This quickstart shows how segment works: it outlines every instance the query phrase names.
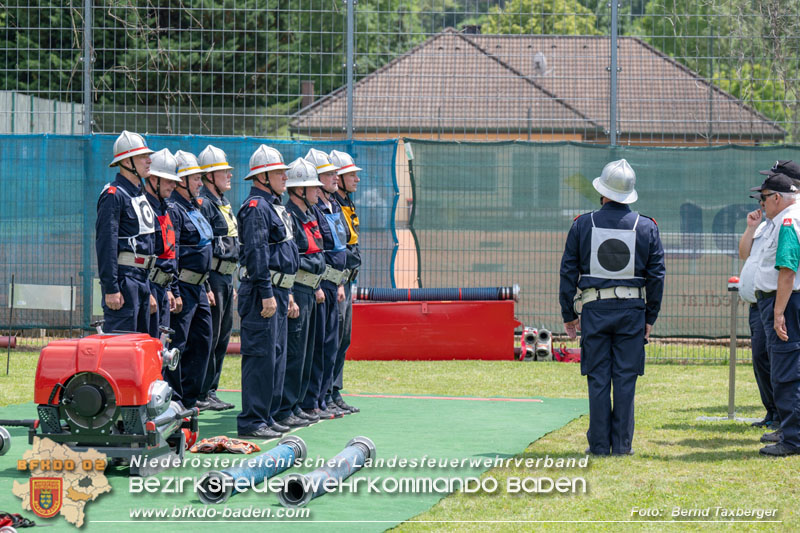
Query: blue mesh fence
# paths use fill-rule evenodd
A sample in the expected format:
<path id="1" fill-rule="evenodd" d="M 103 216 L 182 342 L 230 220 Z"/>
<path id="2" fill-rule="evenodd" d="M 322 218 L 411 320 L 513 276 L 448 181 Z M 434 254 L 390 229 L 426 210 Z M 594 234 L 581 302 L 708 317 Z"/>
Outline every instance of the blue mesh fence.
<path id="1" fill-rule="evenodd" d="M 800 147 L 762 147 L 678 148 L 612 147 L 573 143 L 542 143 L 512 142 L 490 143 L 445 142 L 405 139 L 413 154 L 408 174 L 414 185 L 414 211 L 410 227 L 418 244 L 418 285 L 425 287 L 463 287 L 521 285 L 522 295 L 516 314 L 524 324 L 564 332 L 558 302 L 559 266 L 567 231 L 576 215 L 599 208 L 599 195 L 590 184 L 608 161 L 625 157 L 636 171 L 639 199 L 632 208 L 657 220 L 665 248 L 667 273 L 663 307 L 654 334 L 664 337 L 724 338 L 730 334 L 730 308 L 727 277 L 738 274 L 743 263 L 738 258 L 737 243 L 745 227 L 746 214 L 759 206 L 748 190 L 764 180 L 757 170 L 768 169 L 779 159 L 800 159 Z M 740 302 L 737 335 L 748 338 L 747 308 Z"/>
<path id="2" fill-rule="evenodd" d="M 104 184 L 114 179 L 115 170 L 108 167 L 115 136 L 98 135 L 92 136 L 10 135 L 0 137 L 0 168 L 5 168 L 6 186 L 0 201 L 0 253 L 4 259 L 0 271 L 3 286 L 0 292 L 0 305 L 8 311 L 10 279 L 13 274 L 16 283 L 52 285 L 75 285 L 76 310 L 72 318 L 75 325 L 87 325 L 91 320 L 92 281 L 97 275 L 94 235 L 97 198 Z M 394 166 L 397 141 L 277 141 L 268 139 L 188 136 L 147 136 L 149 146 L 155 149 L 186 150 L 197 154 L 210 143 L 224 150 L 235 169 L 229 197 L 236 211 L 251 187 L 243 178 L 249 170 L 249 157 L 260 144 L 268 144 L 281 151 L 287 163 L 306 154 L 311 146 L 328 152 L 334 149 L 349 152 L 363 170 L 358 192 L 354 194 L 362 230 L 361 234 L 363 265 L 359 280 L 362 285 L 392 287 L 391 264 L 396 242 L 392 213 L 397 191 Z M 15 309 L 12 325 L 17 329 L 40 328 L 63 329 L 70 326 L 69 312 Z M 8 327 L 8 314 L 0 318 L 3 329 Z"/>
<path id="3" fill-rule="evenodd" d="M 572 143 L 460 143 L 407 139 L 403 141 L 413 158 L 396 160 L 398 141 L 280 141 L 251 138 L 152 136 L 147 137 L 151 148 L 185 149 L 197 153 L 210 142 L 226 151 L 235 168 L 231 201 L 238 208 L 250 186 L 243 181 L 251 154 L 262 141 L 281 150 L 287 162 L 305 154 L 309 148 L 348 150 L 364 170 L 356 201 L 361 221 L 365 265 L 358 283 L 363 287 L 476 287 L 520 285 L 523 293 L 516 314 L 524 324 L 563 332 L 557 302 L 558 268 L 565 235 L 575 215 L 598 207 L 598 197 L 590 183 L 608 160 L 626 157 L 637 172 L 640 197 L 634 208 L 658 221 L 667 254 L 668 275 L 663 309 L 655 333 L 662 337 L 722 339 L 729 335 L 729 300 L 725 281 L 742 268 L 735 249 L 747 211 L 757 207 L 747 191 L 763 179 L 756 171 L 768 168 L 778 159 L 800 159 L 799 146 L 761 147 L 679 148 L 609 147 Z M 0 201 L 1 305 L 8 310 L 8 282 L 13 273 L 17 283 L 75 286 L 76 310 L 72 317 L 65 311 L 15 310 L 15 327 L 61 329 L 90 322 L 92 281 L 96 276 L 94 230 L 97 195 L 115 173 L 108 167 L 114 136 L 13 135 L 0 137 L 0 168 L 9 169 Z M 747 338 L 746 308 L 741 304 L 736 334 Z M 7 314 L 0 317 L 3 329 L 7 328 Z"/>

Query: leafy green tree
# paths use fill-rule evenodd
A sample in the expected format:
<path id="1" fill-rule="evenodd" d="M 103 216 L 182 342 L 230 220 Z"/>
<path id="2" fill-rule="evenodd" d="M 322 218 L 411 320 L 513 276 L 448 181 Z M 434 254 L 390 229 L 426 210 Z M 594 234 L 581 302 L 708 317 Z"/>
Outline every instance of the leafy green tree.
<path id="1" fill-rule="evenodd" d="M 485 18 L 485 22 L 482 28 L 482 33 L 489 34 L 581 35 L 596 35 L 600 34 L 596 26 L 596 16 L 587 8 L 582 5 L 576 0 L 509 0 L 502 9 L 496 5 Z"/>
<path id="2" fill-rule="evenodd" d="M 81 33 L 75 28 L 73 0 L 65 10 L 64 2 L 49 0 L 36 0 L 26 7 L 3 7 L 0 11 L 0 23 L 7 29 L 0 37 L 0 64 L 4 70 L 0 80 L 0 89 L 24 92 L 47 98 L 60 100 L 73 98 L 82 102 L 81 86 L 82 82 L 80 58 L 82 54 Z M 35 31 L 41 27 L 46 31 Z"/>
<path id="3" fill-rule="evenodd" d="M 744 63 L 734 69 L 715 72 L 714 84 L 778 123 L 786 123 L 789 111 L 785 104 L 786 98 L 786 91 L 781 81 L 775 78 L 773 72 L 768 68 L 760 64 Z"/>
<path id="4" fill-rule="evenodd" d="M 650 0 L 645 10 L 646 14 L 637 21 L 636 32 L 647 42 L 705 77 L 711 77 L 712 64 L 709 59 L 725 52 L 718 47 L 723 41 L 712 37 L 726 34 L 727 20 L 721 17 L 716 17 L 714 0 Z"/>

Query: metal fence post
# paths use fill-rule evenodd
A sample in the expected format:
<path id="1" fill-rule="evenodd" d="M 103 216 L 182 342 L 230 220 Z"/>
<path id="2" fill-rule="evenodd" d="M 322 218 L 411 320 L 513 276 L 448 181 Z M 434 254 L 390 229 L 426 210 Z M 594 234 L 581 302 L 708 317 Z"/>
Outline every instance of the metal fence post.
<path id="1" fill-rule="evenodd" d="M 346 44 L 346 82 L 347 86 L 346 91 L 346 105 L 347 109 L 346 114 L 346 135 L 348 140 L 352 140 L 353 132 L 353 80 L 354 58 L 354 5 L 356 0 L 345 0 L 347 5 Z"/>
<path id="2" fill-rule="evenodd" d="M 728 420 L 735 420 L 735 383 L 737 335 L 738 288 L 739 278 L 734 276 L 729 279 L 728 284 L 728 289 L 730 296 L 730 304 L 731 308 L 730 321 L 730 350 L 729 373 L 729 390 L 728 413 Z"/>
<path id="3" fill-rule="evenodd" d="M 92 131 L 91 83 L 92 43 L 92 0 L 85 0 L 84 5 L 84 31 L 83 72 L 84 77 L 83 90 L 84 109 L 83 124 L 83 131 L 85 135 L 90 135 Z"/>
<path id="4" fill-rule="evenodd" d="M 616 108 L 617 104 L 617 75 L 618 71 L 617 54 L 618 28 L 618 7 L 617 0 L 612 0 L 610 4 L 611 10 L 611 22 L 610 51 L 611 55 L 610 78 L 610 92 L 609 97 L 610 101 L 609 118 L 609 137 L 611 147 L 617 144 Z"/>
<path id="5" fill-rule="evenodd" d="M 92 205 L 89 200 L 93 194 L 91 183 L 91 160 L 93 152 L 92 147 L 92 86 L 91 82 L 92 46 L 92 0 L 84 0 L 84 38 L 83 69 L 84 80 L 83 89 L 84 112 L 83 117 L 83 132 L 87 137 L 84 141 L 84 173 L 83 186 L 87 207 Z M 92 311 L 92 251 L 91 234 L 93 219 L 90 209 L 83 209 L 83 220 L 82 283 L 83 324 L 87 326 L 91 323 Z"/>

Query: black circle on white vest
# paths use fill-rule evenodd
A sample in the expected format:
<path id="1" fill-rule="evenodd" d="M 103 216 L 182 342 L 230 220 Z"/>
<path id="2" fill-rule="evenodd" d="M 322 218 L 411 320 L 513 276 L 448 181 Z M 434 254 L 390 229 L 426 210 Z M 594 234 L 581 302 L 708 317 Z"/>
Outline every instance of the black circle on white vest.
<path id="1" fill-rule="evenodd" d="M 621 270 L 629 264 L 631 257 L 631 253 L 627 245 L 621 240 L 612 238 L 601 243 L 597 250 L 597 259 L 600 265 L 608 272 L 616 272 Z"/>

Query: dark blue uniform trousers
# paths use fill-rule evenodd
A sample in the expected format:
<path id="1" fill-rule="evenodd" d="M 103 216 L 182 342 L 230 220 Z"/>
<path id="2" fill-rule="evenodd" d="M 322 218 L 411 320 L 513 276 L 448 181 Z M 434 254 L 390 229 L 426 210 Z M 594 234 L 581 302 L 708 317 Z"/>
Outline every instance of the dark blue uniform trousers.
<path id="1" fill-rule="evenodd" d="M 610 300 L 591 302 L 585 305 L 581 317 L 581 373 L 587 376 L 590 406 L 590 422 L 587 438 L 593 454 L 624 454 L 631 451 L 634 428 L 634 403 L 635 387 L 638 376 L 643 374 L 645 357 L 644 346 L 645 322 L 645 309 L 643 300 Z M 611 399 L 613 386 L 613 408 Z"/>
<path id="2" fill-rule="evenodd" d="M 330 282 L 324 281 L 321 286 L 325 295 L 325 301 L 317 306 L 316 326 L 314 349 L 314 361 L 307 391 L 301 405 L 304 410 L 325 407 L 325 396 L 333 381 L 333 368 L 338 348 L 338 304 L 336 300 L 337 287 Z"/>
<path id="3" fill-rule="evenodd" d="M 237 417 L 237 426 L 239 434 L 249 434 L 270 422 L 270 408 L 273 396 L 277 312 L 269 318 L 263 318 L 260 314 L 262 307 L 261 300 L 249 280 L 243 280 L 240 286 L 238 296 L 238 309 L 241 319 L 241 365 L 242 411 Z"/>
<path id="4" fill-rule="evenodd" d="M 778 422 L 778 417 L 775 406 L 771 381 L 771 369 L 769 353 L 767 349 L 765 332 L 760 313 L 756 304 L 749 305 L 749 323 L 751 334 L 752 362 L 755 379 L 758 387 L 762 402 L 767 411 L 765 420 L 768 421 Z"/>
<path id="5" fill-rule="evenodd" d="M 186 408 L 193 407 L 199 398 L 208 363 L 212 337 L 210 308 L 205 290 L 202 285 L 195 285 L 179 282 L 180 293 L 183 304 L 181 312 L 170 316 L 170 327 L 175 330 L 171 347 L 179 349 L 181 353 L 179 367 L 174 371 L 165 370 L 167 380 L 175 392 L 173 398 L 181 401 Z"/>
<path id="6" fill-rule="evenodd" d="M 111 333 L 115 331 L 122 332 L 129 332 L 150 333 L 150 315 L 149 311 L 150 285 L 145 270 L 134 267 L 118 266 L 118 283 L 124 302 L 122 307 L 117 310 L 112 310 L 106 306 L 104 292 L 102 303 L 104 322 L 103 328 L 104 332 Z"/>
<path id="7" fill-rule="evenodd" d="M 312 326 L 315 315 L 316 301 L 311 289 L 298 289 L 296 284 L 293 292 L 295 301 L 299 308 L 299 317 L 288 319 L 287 355 L 284 384 L 280 407 L 276 415 L 277 420 L 281 420 L 293 414 L 298 406 L 303 391 L 304 377 L 306 389 L 311 370 L 313 355 L 314 330 Z"/>
<path id="8" fill-rule="evenodd" d="M 333 373 L 334 377 L 332 388 L 328 393 L 329 399 L 336 400 L 341 398 L 340 390 L 343 388 L 343 372 L 345 361 L 347 351 L 351 343 L 352 319 L 352 314 L 351 283 L 344 284 L 345 300 L 338 303 L 339 311 L 339 345 Z"/>
<path id="9" fill-rule="evenodd" d="M 170 321 L 170 313 L 167 293 L 167 289 L 159 286 L 153 283 L 150 283 L 151 294 L 156 300 L 158 307 L 157 312 L 149 314 L 149 334 L 155 338 L 160 338 L 160 332 L 159 327 L 164 326 L 169 327 Z"/>
<path id="10" fill-rule="evenodd" d="M 276 299 L 277 305 L 276 317 L 275 354 L 275 361 L 273 377 L 273 394 L 270 409 L 270 422 L 275 421 L 281 406 L 284 385 L 287 360 L 288 307 L 289 297 L 289 290 L 273 286 L 273 293 Z"/>
<path id="11" fill-rule="evenodd" d="M 233 324 L 232 317 L 234 299 L 233 298 L 233 284 L 231 275 L 224 275 L 211 271 L 208 281 L 215 298 L 216 305 L 211 307 L 211 314 L 213 335 L 209 360 L 205 378 L 201 392 L 201 398 L 205 397 L 208 392 L 218 388 L 223 363 L 230 338 Z"/>
<path id="12" fill-rule="evenodd" d="M 792 293 L 784 312 L 785 321 L 789 340 L 785 342 L 779 339 L 774 329 L 774 297 L 759 299 L 758 304 L 770 357 L 771 369 L 771 380 L 775 405 L 780 422 L 780 429 L 782 433 L 782 442 L 791 446 L 800 447 L 800 293 Z"/>

